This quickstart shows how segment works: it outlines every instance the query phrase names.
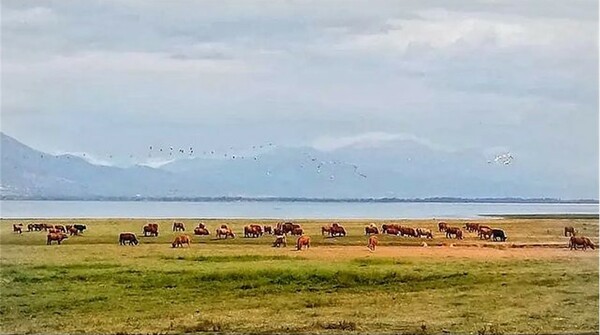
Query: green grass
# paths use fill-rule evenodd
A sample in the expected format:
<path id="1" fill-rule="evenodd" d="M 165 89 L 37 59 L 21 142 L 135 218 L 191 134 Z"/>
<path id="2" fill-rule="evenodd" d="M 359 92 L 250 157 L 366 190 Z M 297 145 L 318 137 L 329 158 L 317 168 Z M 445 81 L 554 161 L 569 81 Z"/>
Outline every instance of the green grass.
<path id="1" fill-rule="evenodd" d="M 598 253 L 589 251 L 565 252 L 566 256 L 541 258 L 533 257 L 502 258 L 441 256 L 421 258 L 402 251 L 409 248 L 399 247 L 397 256 L 387 257 L 383 247 L 374 253 L 354 247 L 345 247 L 342 243 L 364 245 L 365 236 L 350 236 L 333 249 L 318 239 L 319 222 L 311 229 L 318 243 L 308 251 L 299 252 L 269 247 L 271 237 L 222 241 L 196 238 L 191 248 L 174 249 L 168 244 L 175 234 L 164 229 L 159 237 L 142 239 L 142 244 L 134 247 L 116 245 L 114 237 L 118 232 L 141 226 L 144 221 L 128 220 L 90 220 L 84 236 L 72 237 L 62 245 L 45 246 L 44 233 L 13 234 L 7 221 L 0 222 L 0 333 L 107 333 L 111 334 L 233 332 L 278 333 L 390 333 L 433 334 L 445 332 L 475 334 L 486 328 L 486 333 L 592 333 L 598 330 Z M 546 230 L 558 228 L 558 224 L 544 221 L 524 225 L 529 233 L 516 234 L 518 223 L 495 219 L 496 224 L 514 231 L 521 243 L 540 242 Z M 577 221 L 575 226 L 597 232 L 597 222 Z M 344 222 L 352 233 L 359 232 L 364 222 Z M 470 253 L 479 253 L 478 248 L 465 248 Z M 546 237 L 560 242 L 565 238 Z M 414 224 L 425 225 L 430 223 L 413 221 Z M 234 222 L 237 228 L 244 223 Z"/>

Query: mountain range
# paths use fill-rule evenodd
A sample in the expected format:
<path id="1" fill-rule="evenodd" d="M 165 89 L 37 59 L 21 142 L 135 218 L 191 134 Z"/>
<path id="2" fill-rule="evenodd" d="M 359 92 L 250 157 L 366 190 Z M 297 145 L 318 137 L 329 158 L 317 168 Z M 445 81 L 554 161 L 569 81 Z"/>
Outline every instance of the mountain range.
<path id="1" fill-rule="evenodd" d="M 176 160 L 159 167 L 136 165 L 125 167 L 96 165 L 80 157 L 70 154 L 54 155 L 36 150 L 1 132 L 0 195 L 4 198 L 80 198 L 141 197 L 145 198 L 176 197 L 281 197 L 330 198 L 405 198 L 450 197 L 472 198 L 535 197 L 578 198 L 571 190 L 581 186 L 570 182 L 558 181 L 544 171 L 534 171 L 520 167 L 517 163 L 508 165 L 491 162 L 475 151 L 465 151 L 460 153 L 440 152 L 419 144 L 409 142 L 381 148 L 348 148 L 327 152 L 305 147 L 278 147 L 262 154 L 256 159 L 217 159 L 200 157 Z"/>

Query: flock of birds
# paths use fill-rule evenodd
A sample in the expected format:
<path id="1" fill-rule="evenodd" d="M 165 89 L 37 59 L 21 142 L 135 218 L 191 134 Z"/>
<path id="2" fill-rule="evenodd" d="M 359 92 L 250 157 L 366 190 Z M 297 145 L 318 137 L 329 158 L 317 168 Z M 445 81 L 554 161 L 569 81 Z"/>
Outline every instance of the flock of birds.
<path id="1" fill-rule="evenodd" d="M 128 154 L 130 160 L 142 160 L 151 161 L 168 162 L 185 159 L 192 159 L 196 158 L 211 159 L 231 160 L 256 162 L 260 161 L 262 156 L 276 148 L 276 144 L 268 143 L 253 145 L 243 148 L 235 148 L 231 145 L 228 149 L 222 150 L 213 149 L 207 150 L 195 150 L 193 146 L 185 147 L 164 146 L 148 145 L 147 152 L 138 155 Z M 301 161 L 297 162 L 298 168 L 306 170 L 312 170 L 315 174 L 328 176 L 329 180 L 334 181 L 338 175 L 343 175 L 342 171 L 349 171 L 358 178 L 366 179 L 368 176 L 360 168 L 356 163 L 339 160 L 324 160 L 311 153 L 303 152 Z M 510 152 L 495 155 L 495 159 L 486 161 L 489 164 L 496 164 L 509 165 L 513 162 L 514 158 Z M 102 159 L 109 160 L 122 159 L 122 156 L 116 157 L 112 154 L 110 154 Z M 266 168 L 265 175 L 270 176 L 274 174 L 273 168 Z M 86 154 L 84 153 L 79 156 L 86 158 Z M 43 153 L 40 157 L 44 158 Z M 66 156 L 67 160 L 71 157 Z"/>

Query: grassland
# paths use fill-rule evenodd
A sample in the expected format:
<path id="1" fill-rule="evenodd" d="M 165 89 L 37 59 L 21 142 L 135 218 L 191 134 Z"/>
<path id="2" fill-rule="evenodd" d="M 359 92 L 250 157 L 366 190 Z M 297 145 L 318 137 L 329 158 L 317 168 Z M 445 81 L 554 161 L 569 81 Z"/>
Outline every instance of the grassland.
<path id="1" fill-rule="evenodd" d="M 85 223 L 89 229 L 81 236 L 73 236 L 60 245 L 45 246 L 45 233 L 36 232 L 12 233 L 12 224 L 35 222 L 40 220 L 1 220 L 0 228 L 0 333 L 192 333 L 209 332 L 298 333 L 400 333 L 433 334 L 445 332 L 475 334 L 485 329 L 486 334 L 515 333 L 598 333 L 598 251 L 568 251 L 562 230 L 565 225 L 574 225 L 579 232 L 598 242 L 598 219 L 525 219 L 511 218 L 479 220 L 506 230 L 509 240 L 505 243 L 483 243 L 470 233 L 463 241 L 447 240 L 439 234 L 423 248 L 423 240 L 382 235 L 380 247 L 373 254 L 367 250 L 363 227 L 370 222 L 380 225 L 382 221 L 344 221 L 349 236 L 342 238 L 320 237 L 320 226 L 330 222 L 299 220 L 314 242 L 308 251 L 294 251 L 291 245 L 284 249 L 270 248 L 271 236 L 254 239 L 215 240 L 214 236 L 194 237 L 191 248 L 171 248 L 170 243 L 175 235 L 170 228 L 172 220 L 158 220 L 162 230 L 158 238 L 142 238 L 139 246 L 117 246 L 118 232 L 131 231 L 139 234 L 147 220 L 108 219 L 96 220 L 43 220 L 55 224 Z M 203 220 L 211 230 L 223 223 L 229 224 L 239 236 L 247 220 Z M 434 229 L 434 220 L 401 220 L 404 225 Z M 184 222 L 189 231 L 200 220 L 177 220 Z M 268 220 L 251 220 L 261 224 L 275 224 Z M 464 221 L 448 221 L 452 225 L 462 225 Z"/>

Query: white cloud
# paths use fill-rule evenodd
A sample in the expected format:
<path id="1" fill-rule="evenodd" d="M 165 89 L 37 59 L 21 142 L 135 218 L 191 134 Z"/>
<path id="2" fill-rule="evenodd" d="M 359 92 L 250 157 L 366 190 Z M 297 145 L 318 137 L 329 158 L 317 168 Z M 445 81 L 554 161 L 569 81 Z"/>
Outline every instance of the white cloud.
<path id="1" fill-rule="evenodd" d="M 5 8 L 2 11 L 2 28 L 29 28 L 52 24 L 58 22 L 58 17 L 52 9 L 38 6 L 38 7 L 27 8 L 22 10 L 9 9 Z"/>
<path id="2" fill-rule="evenodd" d="M 98 73 L 115 72 L 120 74 L 127 73 L 155 73 L 159 74 L 170 73 L 186 74 L 191 73 L 212 73 L 216 74 L 239 73 L 251 71 L 250 67 L 242 61 L 229 59 L 179 59 L 168 53 L 148 52 L 125 52 L 103 51 L 89 51 L 68 55 L 57 55 L 44 60 L 20 62 L 19 60 L 3 61 L 3 72 L 19 74 L 26 73 L 42 73 L 55 74 L 59 73 L 63 75 L 67 73 Z"/>
<path id="3" fill-rule="evenodd" d="M 520 47 L 551 48 L 555 50 L 568 50 L 586 48 L 596 45 L 596 22 L 578 21 L 566 19 L 548 19 L 509 17 L 498 15 L 463 13 L 441 10 L 419 11 L 419 18 L 403 19 L 391 19 L 386 22 L 383 31 L 372 33 L 363 33 L 351 35 L 339 44 L 337 48 L 379 53 L 383 52 L 404 53 L 413 47 L 430 48 L 435 50 L 456 48 L 451 50 L 458 52 L 469 52 L 481 48 L 516 48 Z"/>
<path id="4" fill-rule="evenodd" d="M 362 134 L 340 137 L 333 137 L 327 136 L 321 137 L 315 140 L 312 145 L 315 149 L 322 151 L 333 151 L 344 148 L 376 148 L 392 142 L 411 142 L 422 145 L 434 150 L 447 151 L 453 151 L 453 150 L 444 146 L 435 143 L 427 139 L 419 137 L 413 134 L 405 133 L 368 132 Z"/>

